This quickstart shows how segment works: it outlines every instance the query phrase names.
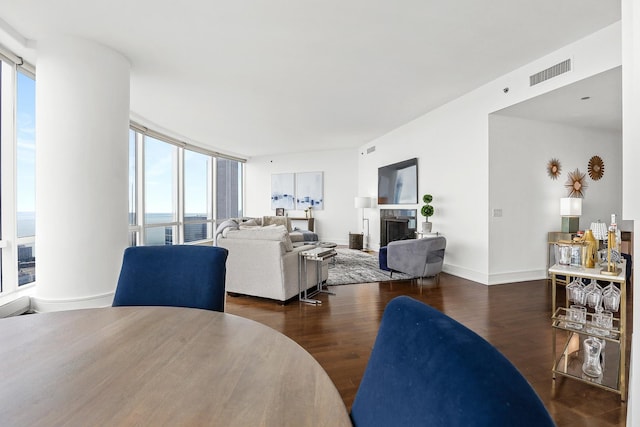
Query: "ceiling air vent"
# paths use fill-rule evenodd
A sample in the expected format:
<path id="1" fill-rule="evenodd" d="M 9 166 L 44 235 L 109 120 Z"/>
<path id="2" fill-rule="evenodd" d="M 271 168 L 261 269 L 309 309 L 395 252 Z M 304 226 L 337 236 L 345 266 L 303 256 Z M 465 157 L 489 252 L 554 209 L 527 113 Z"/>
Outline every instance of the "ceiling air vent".
<path id="1" fill-rule="evenodd" d="M 540 83 L 555 77 L 561 74 L 571 71 L 571 58 L 561 62 L 535 74 L 530 76 L 530 87 Z"/>
<path id="2" fill-rule="evenodd" d="M 376 149 L 376 147 L 374 146 L 370 146 L 372 147 L 367 148 L 366 152 L 368 153 L 366 154 L 369 154 L 375 151 Z"/>

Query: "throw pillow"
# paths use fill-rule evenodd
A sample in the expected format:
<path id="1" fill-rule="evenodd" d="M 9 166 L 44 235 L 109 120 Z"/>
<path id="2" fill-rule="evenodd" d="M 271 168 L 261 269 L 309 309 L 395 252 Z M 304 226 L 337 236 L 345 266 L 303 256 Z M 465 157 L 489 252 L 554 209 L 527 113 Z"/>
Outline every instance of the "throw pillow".
<path id="1" fill-rule="evenodd" d="M 285 227 L 288 232 L 292 231 L 290 219 L 288 217 L 278 216 L 264 216 L 262 220 L 262 225 L 265 226 L 272 225 L 272 224 L 285 226 Z"/>

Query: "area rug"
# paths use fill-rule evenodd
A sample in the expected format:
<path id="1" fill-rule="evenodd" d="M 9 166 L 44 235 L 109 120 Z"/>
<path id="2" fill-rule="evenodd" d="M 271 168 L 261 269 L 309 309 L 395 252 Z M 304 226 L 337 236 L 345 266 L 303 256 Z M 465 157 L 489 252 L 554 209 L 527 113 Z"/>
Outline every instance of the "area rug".
<path id="1" fill-rule="evenodd" d="M 335 267 L 331 261 L 329 267 L 327 285 L 341 285 L 359 283 L 379 282 L 393 280 L 410 279 L 414 277 L 406 274 L 395 272 L 393 274 L 393 278 L 390 278 L 390 273 L 379 269 L 378 258 L 377 254 L 372 254 L 352 249 L 336 248 L 338 254 L 335 259 Z"/>

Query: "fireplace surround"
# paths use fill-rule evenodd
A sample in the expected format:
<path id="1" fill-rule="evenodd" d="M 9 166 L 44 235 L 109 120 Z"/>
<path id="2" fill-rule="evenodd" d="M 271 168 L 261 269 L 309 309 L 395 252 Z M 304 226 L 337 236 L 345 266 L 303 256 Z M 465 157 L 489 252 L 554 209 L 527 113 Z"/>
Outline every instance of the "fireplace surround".
<path id="1" fill-rule="evenodd" d="M 380 209 L 380 247 L 386 246 L 390 241 L 412 239 L 416 237 L 417 217 L 417 210 L 413 209 Z"/>

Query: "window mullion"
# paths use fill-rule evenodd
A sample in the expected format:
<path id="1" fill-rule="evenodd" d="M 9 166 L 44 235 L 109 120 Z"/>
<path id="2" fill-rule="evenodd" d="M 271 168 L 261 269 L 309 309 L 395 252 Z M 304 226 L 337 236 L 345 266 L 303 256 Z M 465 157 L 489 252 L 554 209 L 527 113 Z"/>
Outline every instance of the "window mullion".
<path id="1" fill-rule="evenodd" d="M 145 159 L 144 138 L 142 134 L 136 131 L 136 174 L 137 196 L 137 201 L 136 199 L 138 213 L 137 216 L 137 224 L 139 228 L 139 244 L 143 245 L 145 241 L 146 229 L 145 230 L 146 221 L 145 217 L 146 213 L 145 200 Z"/>
<path id="2" fill-rule="evenodd" d="M 184 241 L 185 213 L 184 208 L 185 199 L 184 201 L 184 185 L 185 181 L 184 176 L 184 148 L 179 147 L 178 149 L 177 164 L 177 194 L 178 206 L 177 213 L 178 217 L 177 219 L 178 223 L 177 228 L 178 239 L 177 243 L 183 245 Z"/>

